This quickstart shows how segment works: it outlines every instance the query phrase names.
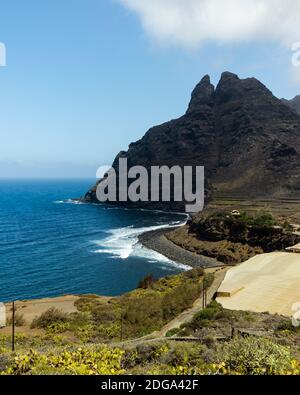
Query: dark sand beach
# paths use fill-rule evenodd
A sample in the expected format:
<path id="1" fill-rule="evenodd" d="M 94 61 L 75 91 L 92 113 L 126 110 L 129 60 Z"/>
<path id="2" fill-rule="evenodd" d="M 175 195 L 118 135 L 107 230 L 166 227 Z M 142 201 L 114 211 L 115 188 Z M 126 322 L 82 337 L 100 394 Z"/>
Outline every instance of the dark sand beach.
<path id="1" fill-rule="evenodd" d="M 165 235 L 168 232 L 175 230 L 177 227 L 172 228 L 164 229 L 146 232 L 139 236 L 139 240 L 144 246 L 157 252 L 165 256 L 171 260 L 178 263 L 193 267 L 201 267 L 208 268 L 225 267 L 224 263 L 218 261 L 212 258 L 207 257 L 196 254 L 186 250 L 178 246 L 166 238 Z"/>

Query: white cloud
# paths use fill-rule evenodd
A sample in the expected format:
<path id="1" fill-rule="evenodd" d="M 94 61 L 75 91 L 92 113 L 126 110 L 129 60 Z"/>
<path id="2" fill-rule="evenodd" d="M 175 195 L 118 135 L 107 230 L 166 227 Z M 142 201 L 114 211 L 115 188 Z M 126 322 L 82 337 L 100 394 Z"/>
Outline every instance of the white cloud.
<path id="1" fill-rule="evenodd" d="M 178 45 L 187 48 L 195 48 L 206 42 L 228 43 L 235 42 L 242 42 L 254 40 L 270 40 L 290 46 L 294 41 L 300 41 L 300 1 L 295 0 L 169 0 L 119 0 L 124 6 L 138 14 L 144 28 L 152 37 L 161 42 Z"/>

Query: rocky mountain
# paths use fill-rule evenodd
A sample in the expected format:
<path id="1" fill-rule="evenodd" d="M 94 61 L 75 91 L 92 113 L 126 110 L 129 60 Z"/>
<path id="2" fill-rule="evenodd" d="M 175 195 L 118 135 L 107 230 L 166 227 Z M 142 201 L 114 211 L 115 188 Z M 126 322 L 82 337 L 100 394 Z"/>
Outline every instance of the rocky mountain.
<path id="1" fill-rule="evenodd" d="M 291 197 L 300 196 L 300 117 L 295 111 L 273 95 L 261 82 L 254 78 L 240 79 L 237 75 L 224 71 L 216 88 L 210 83 L 210 78 L 207 74 L 194 89 L 187 111 L 182 117 L 151 128 L 142 139 L 130 145 L 128 151 L 119 153 L 114 162 L 116 168 L 119 157 L 127 157 L 129 166 L 142 165 L 148 168 L 153 165 L 181 166 L 190 165 L 205 166 L 206 185 L 208 197 L 215 193 L 252 198 L 271 197 Z M 147 205 L 152 208 L 183 209 L 182 204 L 161 203 Z M 86 200 L 95 201 L 95 186 L 86 194 Z"/>
<path id="2" fill-rule="evenodd" d="M 294 98 L 290 100 L 282 99 L 283 102 L 287 105 L 293 109 L 299 114 L 300 114 L 300 95 L 298 95 Z"/>

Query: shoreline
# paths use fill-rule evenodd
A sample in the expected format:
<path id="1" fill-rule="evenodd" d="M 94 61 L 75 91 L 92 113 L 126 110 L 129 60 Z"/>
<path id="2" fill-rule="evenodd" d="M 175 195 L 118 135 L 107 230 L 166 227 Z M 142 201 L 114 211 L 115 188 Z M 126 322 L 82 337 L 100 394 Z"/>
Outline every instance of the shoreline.
<path id="1" fill-rule="evenodd" d="M 165 234 L 174 230 L 180 228 L 180 226 L 174 226 L 174 227 L 145 232 L 141 234 L 138 238 L 140 243 L 145 247 L 158 253 L 177 263 L 194 268 L 196 267 L 211 268 L 218 268 L 225 267 L 225 264 L 215 259 L 193 253 L 178 246 L 166 238 Z"/>

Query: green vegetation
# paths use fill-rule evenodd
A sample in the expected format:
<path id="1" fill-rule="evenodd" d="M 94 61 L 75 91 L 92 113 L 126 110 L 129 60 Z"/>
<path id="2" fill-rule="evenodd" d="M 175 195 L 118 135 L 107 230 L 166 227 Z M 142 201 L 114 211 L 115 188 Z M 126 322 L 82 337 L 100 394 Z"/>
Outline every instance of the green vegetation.
<path id="1" fill-rule="evenodd" d="M 300 333 L 300 327 L 297 327 L 293 325 L 291 320 L 289 319 L 283 319 L 278 325 L 276 329 L 277 331 L 282 332 L 287 334 L 291 334 Z"/>
<path id="2" fill-rule="evenodd" d="M 174 328 L 170 330 L 166 333 L 165 337 L 166 336 L 167 337 L 171 337 L 179 333 L 180 332 L 180 328 Z"/>
<path id="3" fill-rule="evenodd" d="M 25 322 L 24 315 L 20 313 L 16 313 L 15 316 L 14 322 L 16 327 L 21 327 L 25 325 Z M 7 325 L 12 325 L 12 321 L 13 321 L 12 317 L 7 320 Z"/>
<path id="4" fill-rule="evenodd" d="M 34 320 L 34 327 L 43 329 L 39 335 L 16 335 L 16 354 L 10 351 L 11 337 L 7 335 L 0 336 L 0 374 L 11 375 L 69 374 L 78 375 L 169 374 L 173 375 L 200 374 L 226 375 L 230 374 L 265 375 L 300 375 L 300 331 L 292 326 L 289 320 L 277 315 L 227 310 L 214 301 L 195 315 L 191 322 L 169 331 L 164 339 L 137 339 L 143 335 L 156 331 L 192 305 L 195 299 L 201 295 L 202 287 L 209 287 L 213 280 L 213 275 L 204 275 L 203 269 L 194 269 L 187 272 L 155 281 L 146 288 L 140 288 L 116 298 L 100 298 L 93 295 L 87 295 L 77 300 L 76 304 L 79 311 L 70 315 L 56 309 L 50 309 Z M 191 337 L 199 341 L 187 342 L 177 341 L 182 336 Z M 133 341 L 120 342 L 122 333 L 123 340 L 133 339 Z M 171 340 L 176 335 L 177 340 Z"/>
<path id="5" fill-rule="evenodd" d="M 38 328 L 47 329 L 51 326 L 58 324 L 62 324 L 67 323 L 68 319 L 68 315 L 62 312 L 62 311 L 55 308 L 51 308 L 46 311 L 46 312 L 42 313 L 40 317 L 37 317 L 32 321 L 31 328 Z"/>
<path id="6" fill-rule="evenodd" d="M 199 313 L 195 315 L 194 320 L 199 322 L 203 322 L 203 320 L 212 320 L 220 316 L 220 313 L 225 311 L 224 310 L 223 307 L 219 304 L 216 302 L 214 301 L 210 303 L 207 308 L 200 311 L 199 312 Z"/>
<path id="7" fill-rule="evenodd" d="M 140 283 L 138 289 L 116 298 L 104 299 L 89 295 L 81 297 L 76 303 L 78 313 L 66 314 L 59 310 L 52 308 L 35 318 L 30 327 L 44 329 L 48 335 L 60 334 L 68 332 L 84 343 L 90 343 L 107 341 L 125 339 L 139 337 L 160 329 L 167 323 L 186 309 L 192 306 L 193 302 L 199 297 L 203 286 L 209 287 L 213 280 L 212 274 L 204 275 L 203 268 L 197 268 L 190 271 L 155 281 L 151 275 L 145 277 Z"/>
<path id="8" fill-rule="evenodd" d="M 195 343 L 179 343 L 172 341 L 145 342 L 137 345 L 129 345 L 125 347 L 114 347 L 103 344 L 77 347 L 70 345 L 37 350 L 35 349 L 15 355 L 7 354 L 0 357 L 0 374 L 20 375 L 61 374 L 83 375 L 164 374 L 180 375 L 185 374 L 228 374 L 271 375 L 281 374 L 290 375 L 300 375 L 300 363 L 292 356 L 289 348 L 275 343 L 267 339 L 249 337 L 247 338 L 237 338 L 224 344 L 217 345 L 213 342 Z"/>
<path id="9" fill-rule="evenodd" d="M 260 338 L 249 337 L 245 338 L 236 338 L 226 345 L 222 351 L 219 358 L 225 362 L 225 366 L 229 369 L 240 374 L 253 375 L 263 374 L 266 375 L 278 375 L 283 374 L 291 368 L 293 359 L 288 348 L 275 343 L 265 338 Z"/>
<path id="10" fill-rule="evenodd" d="M 243 262 L 258 254 L 276 251 L 282 251 L 286 248 L 299 242 L 300 237 L 292 233 L 292 227 L 285 221 L 275 219 L 271 213 L 259 212 L 256 216 L 243 213 L 234 215 L 229 212 L 222 211 L 197 215 L 189 222 L 187 226 L 168 233 L 166 237 L 171 241 L 183 248 L 198 254 L 214 258 L 226 264 L 234 264 Z"/>
<path id="11" fill-rule="evenodd" d="M 8 367 L 3 373 L 8 375 L 41 374 L 61 374 L 84 375 L 117 375 L 125 372 L 121 367 L 121 362 L 124 351 L 117 348 L 113 349 L 106 346 L 100 346 L 93 349 L 85 348 L 78 348 L 75 350 L 64 350 L 59 353 L 50 352 L 46 353 L 39 353 L 34 350 L 30 350 L 27 354 L 18 356 L 13 359 Z"/>
<path id="12" fill-rule="evenodd" d="M 152 274 L 150 274 L 146 276 L 139 282 L 138 287 L 139 288 L 143 289 L 152 288 L 150 287 L 154 284 L 155 280 Z"/>
<path id="13" fill-rule="evenodd" d="M 190 225 L 190 230 L 195 233 L 201 235 L 208 240 L 216 241 L 225 239 L 233 242 L 246 243 L 251 239 L 251 235 L 254 234 L 260 230 L 274 229 L 274 226 L 279 225 L 278 221 L 269 213 L 261 213 L 256 216 L 251 216 L 245 213 L 241 213 L 240 215 L 231 215 L 230 213 L 222 212 L 217 212 L 205 216 L 201 216 L 195 219 Z"/>

